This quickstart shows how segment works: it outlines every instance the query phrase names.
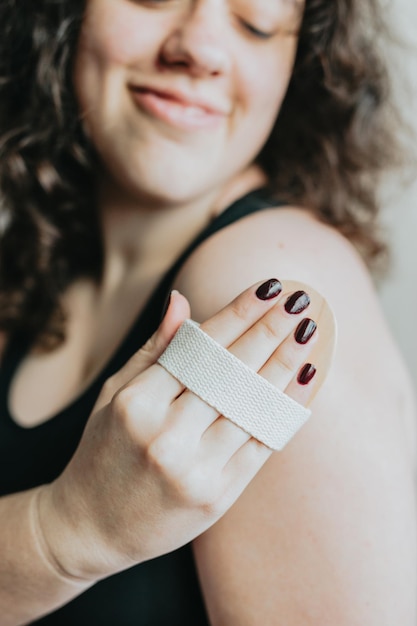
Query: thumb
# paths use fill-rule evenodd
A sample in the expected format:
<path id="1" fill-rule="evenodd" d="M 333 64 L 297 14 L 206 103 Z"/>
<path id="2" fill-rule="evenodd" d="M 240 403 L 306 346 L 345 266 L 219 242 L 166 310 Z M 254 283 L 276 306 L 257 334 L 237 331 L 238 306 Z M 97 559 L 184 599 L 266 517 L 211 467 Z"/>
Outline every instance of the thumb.
<path id="1" fill-rule="evenodd" d="M 142 367 L 142 371 L 155 362 L 163 352 L 184 320 L 190 317 L 190 307 L 187 299 L 177 291 L 173 290 L 170 295 L 170 297 L 165 314 L 158 329 L 148 340 L 144 345 L 132 358 L 127 365 L 132 361 L 136 361 L 136 370 L 139 362 Z M 140 372 L 137 370 L 132 377 Z"/>
<path id="2" fill-rule="evenodd" d="M 118 390 L 157 361 L 159 357 L 164 351 L 180 326 L 184 320 L 190 317 L 190 306 L 187 299 L 181 294 L 175 290 L 171 292 L 169 302 L 164 316 L 159 327 L 143 346 L 133 355 L 121 369 L 108 379 L 100 395 L 95 408 L 98 409 L 107 404 Z"/>

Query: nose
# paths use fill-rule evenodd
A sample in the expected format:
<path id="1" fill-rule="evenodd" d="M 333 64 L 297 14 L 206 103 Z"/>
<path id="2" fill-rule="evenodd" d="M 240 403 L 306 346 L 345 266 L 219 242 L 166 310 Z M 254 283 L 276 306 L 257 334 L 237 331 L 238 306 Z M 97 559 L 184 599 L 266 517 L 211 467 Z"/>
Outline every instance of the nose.
<path id="1" fill-rule="evenodd" d="M 227 48 L 227 39 L 225 31 L 225 23 L 221 5 L 217 0 L 198 0 L 190 3 L 186 13 L 180 16 L 178 22 L 165 40 L 161 50 L 160 61 L 163 66 L 180 71 L 185 71 L 191 75 L 197 77 L 210 75 L 215 76 L 224 74 L 230 66 L 230 58 Z"/>

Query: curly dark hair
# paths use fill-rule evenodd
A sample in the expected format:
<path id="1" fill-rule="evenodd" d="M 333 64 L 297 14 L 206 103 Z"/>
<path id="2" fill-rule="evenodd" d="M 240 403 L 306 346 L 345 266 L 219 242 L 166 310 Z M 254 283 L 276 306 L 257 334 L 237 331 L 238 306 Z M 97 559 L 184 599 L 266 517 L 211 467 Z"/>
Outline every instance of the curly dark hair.
<path id="1" fill-rule="evenodd" d="M 0 44 L 0 330 L 36 335 L 46 349 L 58 344 L 64 337 L 64 314 L 60 302 L 67 287 L 78 277 L 91 277 L 99 282 L 103 263 L 102 243 L 94 192 L 95 156 L 83 134 L 72 84 L 72 63 L 87 0 L 0 0 L 0 23 L 3 29 Z M 376 231 L 377 202 L 375 197 L 376 177 L 393 157 L 394 133 L 384 121 L 384 109 L 389 96 L 387 74 L 373 43 L 373 36 L 380 27 L 377 0 L 307 0 L 300 35 L 298 52 L 288 92 L 270 137 L 257 160 L 269 177 L 271 190 L 289 202 L 307 206 L 325 221 L 335 226 L 359 246 L 369 260 L 382 250 Z"/>
<path id="2" fill-rule="evenodd" d="M 378 0 L 306 0 L 306 4 L 293 76 L 274 128 L 257 160 L 271 181 L 271 190 L 289 202 L 298 204 L 315 212 L 318 217 L 337 228 L 356 245 L 371 266 L 388 250 L 380 235 L 377 219 L 379 211 L 376 192 L 380 175 L 389 168 L 403 163 L 397 132 L 401 124 L 391 97 L 389 75 L 376 42 L 388 43 L 390 36 L 387 26 L 383 21 Z"/>

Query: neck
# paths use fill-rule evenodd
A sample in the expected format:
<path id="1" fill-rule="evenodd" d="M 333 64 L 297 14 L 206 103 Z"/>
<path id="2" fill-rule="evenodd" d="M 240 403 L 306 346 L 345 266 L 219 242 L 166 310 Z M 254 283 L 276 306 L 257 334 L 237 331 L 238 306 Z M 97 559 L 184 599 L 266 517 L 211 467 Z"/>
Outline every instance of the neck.
<path id="1" fill-rule="evenodd" d="M 158 276 L 165 272 L 185 248 L 210 221 L 236 199 L 265 182 L 263 175 L 257 170 L 251 167 L 228 184 L 203 195 L 183 203 L 158 203 L 122 195 L 119 188 L 108 181 L 102 181 L 99 187 L 99 201 L 104 247 L 105 264 L 103 285 L 110 289 L 116 288 L 124 281 L 140 277 L 147 280 L 152 276 Z"/>

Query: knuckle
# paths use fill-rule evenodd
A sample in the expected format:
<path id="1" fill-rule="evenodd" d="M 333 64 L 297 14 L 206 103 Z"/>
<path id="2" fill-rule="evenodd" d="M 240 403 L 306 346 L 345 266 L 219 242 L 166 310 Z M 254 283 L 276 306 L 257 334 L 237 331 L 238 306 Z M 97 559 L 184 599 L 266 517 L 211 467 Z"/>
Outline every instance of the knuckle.
<path id="1" fill-rule="evenodd" d="M 111 403 L 112 414 L 119 418 L 125 415 L 128 405 L 127 393 L 126 388 L 124 388 L 115 393 L 112 398 Z"/>
<path id="2" fill-rule="evenodd" d="M 206 499 L 204 491 L 204 486 L 201 481 L 201 479 L 198 472 L 194 469 L 185 476 L 184 477 L 181 484 L 181 495 L 183 496 L 184 500 L 190 503 L 199 508 L 204 505 Z"/>
<path id="3" fill-rule="evenodd" d="M 247 321 L 250 317 L 251 310 L 253 307 L 253 303 L 247 298 L 238 298 L 230 304 L 230 308 L 233 315 L 239 320 L 243 321 Z"/>
<path id="4" fill-rule="evenodd" d="M 156 333 L 150 337 L 137 353 L 136 356 L 139 362 L 146 361 L 151 361 L 155 359 L 155 354 L 158 341 L 157 342 L 158 337 Z"/>
<path id="5" fill-rule="evenodd" d="M 278 363 L 280 368 L 284 373 L 289 375 L 293 375 L 297 369 L 299 365 L 299 357 L 295 350 L 288 349 L 280 353 Z"/>
<path id="6" fill-rule="evenodd" d="M 139 395 L 138 390 L 128 385 L 117 391 L 112 398 L 111 405 L 113 414 L 120 420 L 125 421 L 130 420 L 131 416 L 137 414 L 138 410 L 143 414 L 147 409 L 146 394 L 140 393 Z"/>
<path id="7" fill-rule="evenodd" d="M 104 396 L 110 399 L 113 398 L 117 390 L 117 380 L 116 375 L 114 375 L 110 377 L 104 382 L 102 389 L 102 394 L 103 392 Z"/>
<path id="8" fill-rule="evenodd" d="M 267 340 L 271 340 L 275 341 L 275 342 L 281 338 L 282 330 L 281 331 L 275 320 L 270 316 L 266 316 L 261 320 L 260 327 L 261 331 Z"/>
<path id="9" fill-rule="evenodd" d="M 211 518 L 216 517 L 219 513 L 221 509 L 221 499 L 218 485 L 212 479 L 208 480 L 202 475 L 200 469 L 195 467 L 194 471 L 189 472 L 184 476 L 180 486 L 182 500 L 202 512 L 204 516 Z"/>
<path id="10" fill-rule="evenodd" d="M 153 342 L 151 337 L 141 348 L 138 352 L 131 357 L 131 362 L 136 362 L 134 363 L 151 360 L 150 359 L 153 352 Z"/>
<path id="11" fill-rule="evenodd" d="M 163 480 L 170 495 L 180 506 L 200 510 L 204 516 L 212 518 L 220 514 L 222 507 L 218 486 L 212 478 L 208 480 L 197 463 L 193 462 L 184 452 L 184 446 L 176 444 L 177 438 L 165 433 L 155 438 L 147 447 L 146 453 L 147 461 Z"/>
<path id="12" fill-rule="evenodd" d="M 205 516 L 211 519 L 216 519 L 220 517 L 224 512 L 223 499 L 215 494 L 211 494 L 200 506 Z"/>
<path id="13" fill-rule="evenodd" d="M 160 474 L 165 476 L 168 481 L 174 485 L 182 481 L 186 463 L 184 455 L 182 453 L 182 446 L 179 445 L 178 438 L 171 432 L 163 432 L 154 438 L 148 445 L 146 451 L 146 458 L 149 465 Z"/>

